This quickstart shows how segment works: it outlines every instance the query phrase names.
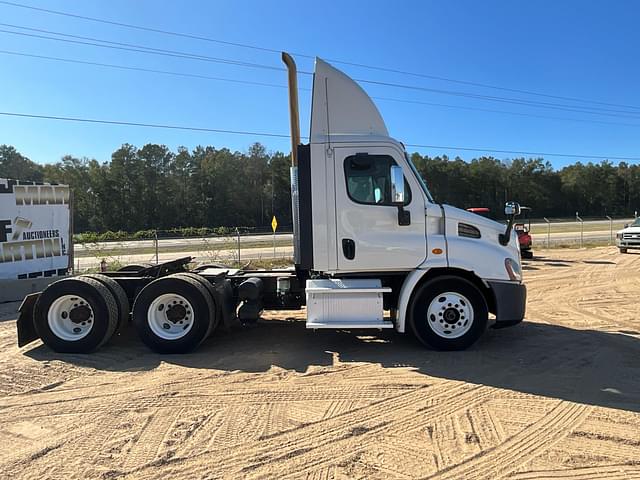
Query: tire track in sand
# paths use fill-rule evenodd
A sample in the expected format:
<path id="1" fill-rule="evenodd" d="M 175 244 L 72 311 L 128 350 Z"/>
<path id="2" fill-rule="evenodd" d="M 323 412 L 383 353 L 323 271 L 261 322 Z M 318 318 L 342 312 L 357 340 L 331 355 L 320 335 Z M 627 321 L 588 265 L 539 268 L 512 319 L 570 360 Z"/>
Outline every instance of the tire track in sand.
<path id="1" fill-rule="evenodd" d="M 573 429 L 582 424 L 593 407 L 561 401 L 550 413 L 493 449 L 480 453 L 469 460 L 444 470 L 428 478 L 435 478 L 443 480 L 450 479 L 457 480 L 462 478 L 472 480 L 503 478 L 521 465 L 538 455 L 566 437 Z"/>

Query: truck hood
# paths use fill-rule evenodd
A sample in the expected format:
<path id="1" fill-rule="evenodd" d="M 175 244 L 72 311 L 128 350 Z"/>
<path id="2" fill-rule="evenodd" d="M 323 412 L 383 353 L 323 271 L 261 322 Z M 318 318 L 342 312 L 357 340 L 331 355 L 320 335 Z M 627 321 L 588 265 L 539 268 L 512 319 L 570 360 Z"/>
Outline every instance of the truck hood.
<path id="1" fill-rule="evenodd" d="M 640 234 L 640 226 L 631 226 L 618 231 L 616 232 L 620 234 L 625 233 L 636 233 Z"/>
<path id="2" fill-rule="evenodd" d="M 442 205 L 445 211 L 446 218 L 452 219 L 478 227 L 481 231 L 484 230 L 488 232 L 490 231 L 498 235 L 505 232 L 506 225 L 471 212 L 448 205 Z"/>
<path id="3" fill-rule="evenodd" d="M 505 267 L 505 261 L 509 258 L 521 265 L 520 254 L 520 247 L 516 230 L 511 231 L 509 241 L 505 246 L 500 243 L 500 235 L 505 233 L 506 225 L 470 212 L 447 205 L 441 205 L 445 218 L 445 229 L 447 245 L 447 261 L 450 266 L 475 272 L 480 278 L 504 281 L 511 280 Z M 474 227 L 479 230 L 480 236 L 478 237 L 461 234 L 460 224 L 464 224 Z"/>

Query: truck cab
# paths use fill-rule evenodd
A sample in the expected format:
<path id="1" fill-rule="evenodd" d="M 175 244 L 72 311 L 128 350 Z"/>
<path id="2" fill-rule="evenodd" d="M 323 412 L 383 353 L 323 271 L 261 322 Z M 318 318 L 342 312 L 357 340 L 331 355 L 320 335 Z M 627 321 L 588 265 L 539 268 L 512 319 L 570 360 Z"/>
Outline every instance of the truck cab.
<path id="1" fill-rule="evenodd" d="M 391 326 L 400 332 L 411 331 L 426 344 L 444 349 L 466 348 L 477 339 L 486 326 L 488 312 L 495 314 L 496 326 L 512 325 L 522 320 L 525 308 L 526 290 L 522 282 L 519 248 L 512 215 L 508 227 L 466 211 L 436 202 L 399 140 L 391 137 L 376 106 L 362 88 L 342 72 L 320 59 L 316 59 L 312 98 L 311 126 L 308 145 L 295 144 L 298 163 L 292 176 L 298 196 L 294 201 L 294 216 L 299 222 L 296 264 L 306 270 L 342 281 L 361 279 L 375 279 L 383 291 L 384 305 L 392 311 L 394 320 Z M 350 323 L 342 314 L 323 321 L 325 328 L 338 328 L 341 322 Z M 298 139 L 296 109 L 292 106 L 292 139 Z M 282 58 L 295 78 L 295 62 L 285 54 Z M 375 328 L 377 322 L 367 322 L 368 328 Z M 295 83 L 290 82 L 290 91 L 295 90 Z"/>
<path id="2" fill-rule="evenodd" d="M 257 322 L 263 310 L 306 309 L 307 329 L 373 330 L 392 329 L 400 333 L 413 333 L 424 345 L 441 350 L 459 350 L 469 347 L 484 333 L 491 320 L 496 327 L 511 326 L 523 320 L 527 290 L 522 282 L 519 245 L 513 226 L 521 207 L 515 203 L 506 204 L 507 226 L 479 215 L 437 202 L 409 158 L 402 143 L 390 136 L 381 114 L 364 90 L 352 79 L 319 58 L 315 63 L 309 143 L 302 145 L 298 118 L 297 73 L 293 57 L 282 53 L 288 72 L 292 152 L 291 185 L 294 249 L 294 268 L 250 271 L 211 265 L 189 271 L 190 256 L 157 265 L 63 279 L 51 284 L 42 292 L 27 296 L 21 305 L 17 326 L 19 347 L 39 338 L 55 351 L 87 353 L 98 349 L 130 321 L 145 344 L 159 353 L 183 353 L 193 350 L 221 328 L 230 328 L 233 322 Z"/>
<path id="3" fill-rule="evenodd" d="M 632 249 L 640 249 L 640 218 L 636 218 L 631 224 L 626 224 L 623 229 L 616 232 L 616 245 L 621 253 L 627 253 L 627 250 Z"/>

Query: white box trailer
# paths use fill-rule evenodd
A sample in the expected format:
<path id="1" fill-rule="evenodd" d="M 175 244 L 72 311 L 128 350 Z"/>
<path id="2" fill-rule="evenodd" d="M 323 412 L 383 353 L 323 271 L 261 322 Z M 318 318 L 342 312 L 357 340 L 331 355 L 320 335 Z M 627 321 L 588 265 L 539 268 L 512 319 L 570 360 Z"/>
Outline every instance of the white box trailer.
<path id="1" fill-rule="evenodd" d="M 315 63 L 309 144 L 300 144 L 295 62 L 284 52 L 283 59 L 288 68 L 292 148 L 291 180 L 295 269 L 248 271 L 223 268 L 204 268 L 188 271 L 189 257 L 151 267 L 58 280 L 40 293 L 25 297 L 17 324 L 20 347 L 39 338 L 52 349 L 63 352 L 90 352 L 100 347 L 126 322 L 132 321 L 142 341 L 158 353 L 178 353 L 191 351 L 218 329 L 238 319 L 242 322 L 256 321 L 264 310 L 300 309 L 307 306 L 307 328 L 394 329 L 400 333 L 412 332 L 424 345 L 443 350 L 465 349 L 476 341 L 486 329 L 492 312 L 495 327 L 510 326 L 523 320 L 527 292 L 522 280 L 518 241 L 512 225 L 520 207 L 515 203 L 506 204 L 507 226 L 466 211 L 435 202 L 400 142 L 391 137 L 375 104 L 355 81 L 319 58 Z"/>

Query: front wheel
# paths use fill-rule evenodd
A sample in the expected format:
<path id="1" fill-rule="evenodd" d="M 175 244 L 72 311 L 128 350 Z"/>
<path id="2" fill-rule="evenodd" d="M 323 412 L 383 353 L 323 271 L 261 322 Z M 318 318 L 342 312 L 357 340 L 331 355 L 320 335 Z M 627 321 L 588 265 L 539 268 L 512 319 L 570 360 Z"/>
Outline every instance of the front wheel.
<path id="1" fill-rule="evenodd" d="M 426 345 L 438 350 L 462 350 L 467 348 L 477 341 L 486 329 L 488 321 L 488 309 L 486 301 L 481 291 L 469 281 L 456 277 L 441 277 L 427 282 L 420 286 L 415 293 L 409 309 L 408 322 L 412 331 L 421 342 Z"/>
<path id="2" fill-rule="evenodd" d="M 625 248 L 619 248 L 620 253 L 623 254 L 627 253 L 627 249 Z"/>

